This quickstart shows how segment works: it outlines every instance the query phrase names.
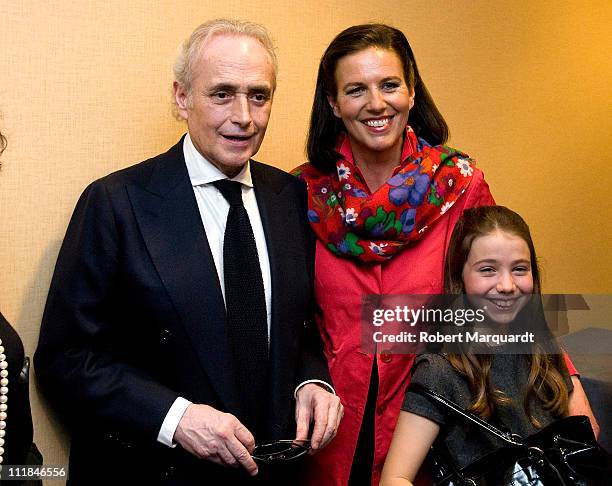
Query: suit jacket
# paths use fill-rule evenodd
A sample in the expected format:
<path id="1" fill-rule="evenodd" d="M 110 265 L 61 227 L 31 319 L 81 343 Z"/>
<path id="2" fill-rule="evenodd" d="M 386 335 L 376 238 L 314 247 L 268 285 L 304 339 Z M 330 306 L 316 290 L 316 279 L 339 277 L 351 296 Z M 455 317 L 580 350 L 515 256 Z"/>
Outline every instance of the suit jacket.
<path id="1" fill-rule="evenodd" d="M 45 309 L 35 363 L 38 379 L 48 398 L 72 429 L 71 473 L 72 484 L 116 483 L 119 477 L 127 484 L 159 483 L 191 485 L 194 477 L 200 478 L 197 484 L 249 484 L 245 474 L 197 460 L 179 447 L 172 449 L 155 442 L 160 426 L 174 400 L 179 396 L 241 416 L 240 394 L 237 389 L 225 327 L 225 308 L 218 277 L 184 161 L 181 141 L 164 154 L 95 181 L 83 192 L 74 212 L 58 258 Z M 256 441 L 295 437 L 293 392 L 296 385 L 307 379 L 321 379 L 331 383 L 317 331 L 309 320 L 312 292 L 314 240 L 306 220 L 306 192 L 300 181 L 275 168 L 251 161 L 252 178 L 268 246 L 272 285 L 269 402 L 261 405 L 269 410 L 267 437 L 256 437 Z"/>

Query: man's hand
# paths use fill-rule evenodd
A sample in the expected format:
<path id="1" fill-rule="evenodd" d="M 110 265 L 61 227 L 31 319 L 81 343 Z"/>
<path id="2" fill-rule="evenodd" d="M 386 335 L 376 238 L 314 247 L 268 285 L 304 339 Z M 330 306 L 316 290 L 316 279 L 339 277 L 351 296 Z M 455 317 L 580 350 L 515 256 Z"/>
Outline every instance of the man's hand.
<path id="1" fill-rule="evenodd" d="M 250 454 L 255 446 L 255 440 L 250 431 L 234 416 L 228 413 L 224 413 L 207 405 L 191 404 L 186 410 L 178 425 L 174 435 L 174 440 L 186 450 L 198 457 L 221 465 L 233 467 L 244 467 L 252 477 L 257 474 L 258 468 Z"/>
<path id="2" fill-rule="evenodd" d="M 337 396 L 327 391 L 322 387 L 313 383 L 308 383 L 297 390 L 296 409 L 296 421 L 297 425 L 296 440 L 303 440 L 308 439 L 308 434 L 310 423 L 314 418 L 314 426 L 311 441 L 311 449 L 315 451 L 324 447 L 335 437 L 338 427 L 344 413 L 342 404 Z"/>
<path id="3" fill-rule="evenodd" d="M 600 428 L 594 415 L 585 392 L 579 378 L 576 376 L 571 376 L 573 387 L 573 391 L 569 394 L 568 413 L 570 416 L 579 415 L 584 415 L 589 418 L 595 437 L 598 438 L 600 433 Z"/>

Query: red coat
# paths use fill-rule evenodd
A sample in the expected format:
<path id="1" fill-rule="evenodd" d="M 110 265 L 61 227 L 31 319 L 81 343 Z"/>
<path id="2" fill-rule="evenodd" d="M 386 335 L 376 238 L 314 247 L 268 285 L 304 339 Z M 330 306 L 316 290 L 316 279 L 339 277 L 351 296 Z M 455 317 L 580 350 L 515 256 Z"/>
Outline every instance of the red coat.
<path id="1" fill-rule="evenodd" d="M 317 318 L 334 386 L 345 408 L 345 415 L 334 440 L 323 450 L 310 458 L 305 471 L 305 484 L 315 486 L 347 485 L 366 402 L 374 355 L 360 352 L 360 317 L 362 296 L 366 294 L 422 294 L 441 293 L 443 288 L 443 263 L 447 246 L 455 223 L 465 208 L 495 204 L 481 171 L 476 168 L 473 180 L 465 194 L 428 231 L 416 244 L 405 249 L 388 261 L 374 266 L 367 266 L 350 259 L 336 257 L 318 240 L 316 249 L 315 292 L 321 311 Z M 377 486 L 410 376 L 414 355 L 399 355 L 383 354 L 378 356 L 379 389 L 376 403 L 374 460 L 372 484 Z"/>

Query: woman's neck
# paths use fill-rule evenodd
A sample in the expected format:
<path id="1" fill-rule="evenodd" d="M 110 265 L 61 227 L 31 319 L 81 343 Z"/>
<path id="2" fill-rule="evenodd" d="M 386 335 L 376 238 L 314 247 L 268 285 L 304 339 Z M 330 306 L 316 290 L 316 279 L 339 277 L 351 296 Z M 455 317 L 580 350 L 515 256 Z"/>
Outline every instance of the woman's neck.
<path id="1" fill-rule="evenodd" d="M 353 159 L 355 164 L 360 170 L 371 193 L 376 192 L 392 175 L 394 170 L 401 162 L 401 155 L 402 145 L 401 143 L 385 151 L 377 152 L 369 150 L 361 150 L 360 147 L 352 147 Z"/>

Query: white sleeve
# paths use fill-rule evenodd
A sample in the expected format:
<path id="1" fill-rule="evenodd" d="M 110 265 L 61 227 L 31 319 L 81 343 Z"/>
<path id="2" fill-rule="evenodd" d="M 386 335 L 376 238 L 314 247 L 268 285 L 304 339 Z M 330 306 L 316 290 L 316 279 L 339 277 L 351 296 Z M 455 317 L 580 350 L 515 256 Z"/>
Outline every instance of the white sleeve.
<path id="1" fill-rule="evenodd" d="M 333 387 L 328 383 L 322 380 L 312 379 L 314 380 L 308 380 L 301 383 L 295 388 L 294 394 L 294 398 L 297 398 L 297 393 L 299 389 L 305 385 L 310 383 L 314 383 L 322 385 L 326 388 L 327 388 L 329 392 L 335 395 L 336 395 L 336 393 Z"/>
<path id="2" fill-rule="evenodd" d="M 193 403 L 182 397 L 178 397 L 170 408 L 162 424 L 157 437 L 157 441 L 172 448 L 176 447 L 176 444 L 173 440 L 174 434 L 179 423 L 188 406 Z"/>

